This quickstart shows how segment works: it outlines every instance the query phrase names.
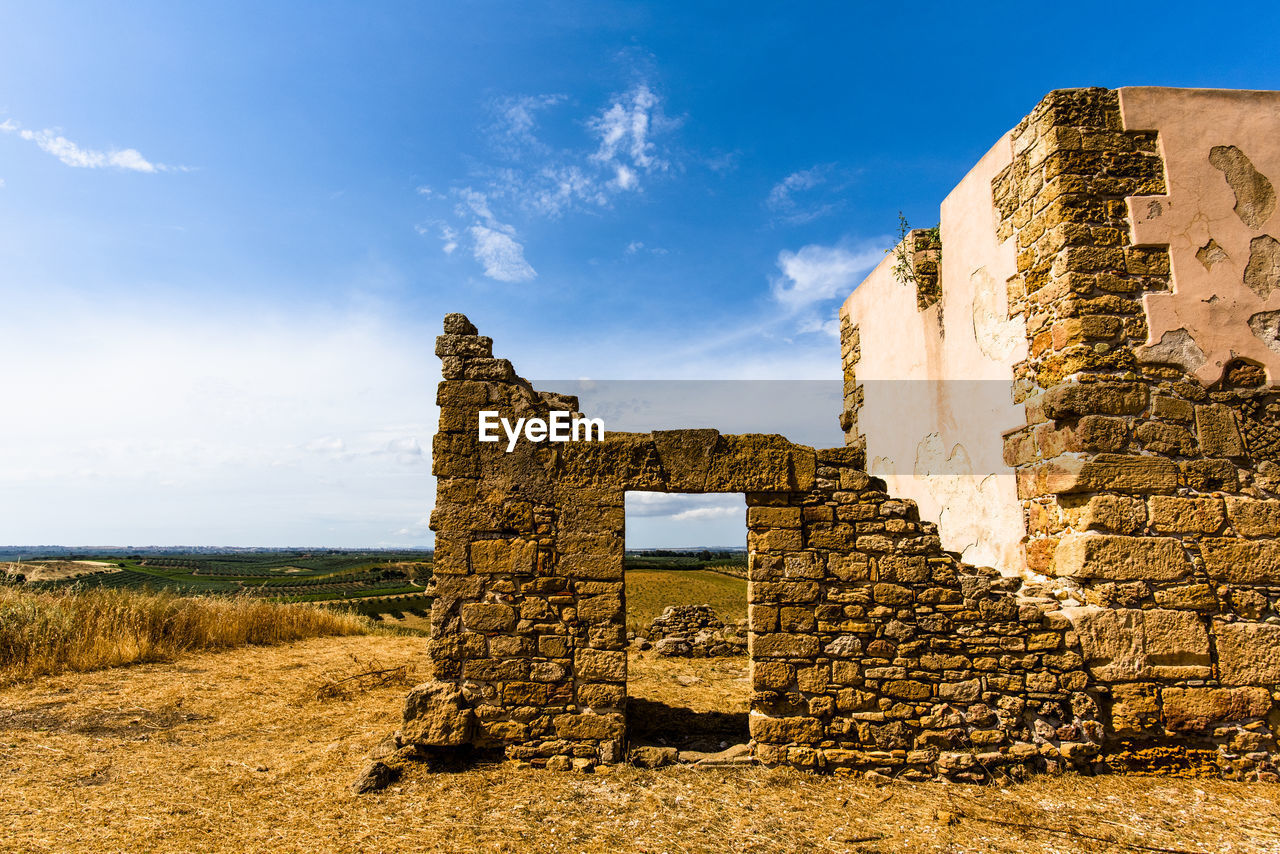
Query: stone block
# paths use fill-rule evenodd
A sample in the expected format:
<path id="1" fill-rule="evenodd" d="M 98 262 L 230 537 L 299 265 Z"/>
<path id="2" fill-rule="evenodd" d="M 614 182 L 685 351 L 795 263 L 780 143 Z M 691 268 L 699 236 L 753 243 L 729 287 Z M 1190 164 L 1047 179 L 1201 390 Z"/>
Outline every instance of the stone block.
<path id="1" fill-rule="evenodd" d="M 1208 457 L 1234 457 L 1243 456 L 1245 452 L 1234 413 L 1230 408 L 1220 404 L 1210 404 L 1195 406 L 1195 420 L 1198 438 L 1203 454 Z"/>
<path id="2" fill-rule="evenodd" d="M 1116 416 L 1141 414 L 1147 407 L 1147 388 L 1139 383 L 1101 383 L 1065 383 L 1049 389 L 1045 392 L 1042 403 L 1043 411 L 1048 418 L 1056 420 L 1067 419 L 1087 415 L 1109 415 Z"/>
<path id="3" fill-rule="evenodd" d="M 1167 687 L 1162 690 L 1163 714 L 1167 728 L 1174 731 L 1204 731 L 1215 723 L 1262 718 L 1267 715 L 1272 705 L 1270 690 L 1263 688 L 1189 688 Z"/>
<path id="4" fill-rule="evenodd" d="M 516 621 L 516 610 L 510 606 L 498 603 L 467 603 L 462 606 L 461 611 L 462 621 L 465 628 L 471 631 L 485 633 L 509 631 L 514 628 Z"/>
<path id="5" fill-rule="evenodd" d="M 1106 609 L 1095 607 L 1063 608 L 1078 635 L 1087 668 L 1098 679 L 1112 682 L 1139 681 L 1153 679 L 1205 679 L 1211 675 L 1208 632 L 1201 618 L 1194 612 L 1157 609 Z"/>
<path id="6" fill-rule="evenodd" d="M 1227 515 L 1237 535 L 1248 537 L 1280 537 L 1280 500 L 1263 500 L 1234 496 L 1230 496 L 1226 498 Z"/>
<path id="7" fill-rule="evenodd" d="M 785 633 L 753 634 L 750 638 L 750 655 L 759 659 L 776 658 L 813 658 L 818 654 L 819 648 L 818 638 L 811 635 Z"/>
<path id="8" fill-rule="evenodd" d="M 1179 541 L 1169 537 L 1135 537 L 1119 535 L 1070 533 L 1060 539 L 1054 554 L 1053 573 L 1060 577 L 1126 581 L 1137 580 L 1170 581 L 1184 579 L 1191 572 L 1191 565 Z"/>
<path id="9" fill-rule="evenodd" d="M 404 740 L 408 743 L 429 746 L 460 746 L 470 742 L 475 722 L 474 712 L 467 704 L 460 690 L 453 684 L 431 681 L 419 685 L 411 690 L 405 701 L 402 730 Z"/>
<path id="10" fill-rule="evenodd" d="M 557 736 L 566 739 L 603 741 L 622 737 L 625 730 L 624 717 L 620 714 L 608 714 L 602 715 L 584 713 L 558 715 L 554 717 L 553 724 Z"/>
<path id="11" fill-rule="evenodd" d="M 1140 499 L 1126 496 L 1104 495 L 1091 496 L 1085 505 L 1077 511 L 1075 526 L 1078 530 L 1099 530 L 1122 534 L 1137 534 L 1146 526 L 1147 516 L 1147 505 Z"/>
<path id="12" fill-rule="evenodd" d="M 1252 685 L 1275 686 L 1280 685 L 1280 625 L 1238 622 L 1214 622 L 1213 629 L 1218 657 L 1220 682 L 1229 685 Z"/>
<path id="13" fill-rule="evenodd" d="M 1162 457 L 1142 455 L 1099 454 L 1091 459 L 1064 457 L 1056 458 L 1045 465 L 1038 483 L 1047 492 L 1057 494 L 1110 491 L 1137 494 L 1173 493 L 1178 486 L 1179 468 L 1173 461 Z"/>
<path id="14" fill-rule="evenodd" d="M 802 512 L 800 507 L 749 507 L 747 513 L 747 523 L 749 527 L 800 528 Z"/>
<path id="15" fill-rule="evenodd" d="M 519 575 L 529 575 L 535 571 L 536 563 L 537 543 L 531 540 L 517 539 L 486 539 L 472 542 L 469 546 L 469 560 L 471 571 L 477 573 Z"/>
<path id="16" fill-rule="evenodd" d="M 749 718 L 750 735 L 754 741 L 770 744 L 781 745 L 796 743 L 811 744 L 821 741 L 823 737 L 823 727 L 821 721 L 811 717 L 771 717 L 756 713 L 752 713 Z"/>
<path id="17" fill-rule="evenodd" d="M 1225 502 L 1218 498 L 1192 498 L 1175 496 L 1157 495 L 1149 498 L 1149 517 L 1152 528 L 1161 533 L 1192 533 L 1211 534 L 1220 531 L 1226 520 Z"/>
<path id="18" fill-rule="evenodd" d="M 1200 550 L 1206 572 L 1211 579 L 1241 584 L 1257 584 L 1280 583 L 1280 540 L 1243 540 L 1231 538 L 1207 538 L 1200 541 Z"/>
<path id="19" fill-rule="evenodd" d="M 621 623 L 623 619 L 623 606 L 621 597 L 615 594 L 606 594 L 581 598 L 578 603 L 578 618 L 586 622 L 594 624 L 605 623 Z"/>
<path id="20" fill-rule="evenodd" d="M 803 541 L 800 529 L 766 529 L 757 531 L 752 529 L 748 533 L 748 541 L 752 549 L 758 551 L 796 551 L 803 548 Z"/>
<path id="21" fill-rule="evenodd" d="M 626 651 L 601 650 L 586 648 L 575 649 L 575 674 L 579 680 L 614 682 L 626 682 Z"/>
<path id="22" fill-rule="evenodd" d="M 1136 683 L 1128 684 L 1120 683 L 1112 686 L 1112 695 L 1111 720 L 1113 733 L 1117 736 L 1134 736 L 1151 734 L 1158 726 L 1160 713 L 1158 684 L 1152 683 Z"/>

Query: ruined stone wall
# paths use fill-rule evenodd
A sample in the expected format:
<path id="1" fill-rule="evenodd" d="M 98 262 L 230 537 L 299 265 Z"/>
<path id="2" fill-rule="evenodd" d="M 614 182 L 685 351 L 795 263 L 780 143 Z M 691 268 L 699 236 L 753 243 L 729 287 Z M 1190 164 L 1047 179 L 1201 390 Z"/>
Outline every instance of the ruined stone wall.
<path id="1" fill-rule="evenodd" d="M 410 745 L 488 747 L 547 768 L 587 768 L 625 758 L 627 718 L 623 561 L 626 490 L 747 494 L 751 732 L 755 757 L 767 763 L 970 780 L 1022 769 L 1144 767 L 1162 763 L 1275 780 L 1280 691 L 1280 392 L 1272 362 L 1280 297 L 1273 250 L 1276 200 L 1267 172 L 1280 170 L 1280 132 L 1258 144 L 1259 127 L 1276 129 L 1280 101 L 1274 93 L 1067 90 L 1050 94 L 986 156 L 943 206 L 941 270 L 934 241 L 908 236 L 913 280 L 894 279 L 888 258 L 840 313 L 846 448 L 816 451 L 775 436 L 732 436 L 705 429 L 610 435 L 602 442 L 479 444 L 478 411 L 490 408 L 511 419 L 577 409 L 577 400 L 532 389 L 462 315 L 449 315 L 437 346 L 444 373 L 432 467 L 438 479 L 432 644 L 437 680 L 411 694 L 402 741 Z M 957 371 L 978 374 L 1008 395 L 985 411 L 966 408 L 963 393 L 929 391 L 932 380 L 953 380 Z M 876 478 L 877 445 L 894 432 L 909 437 L 912 468 Z M 878 369 L 902 362 L 922 398 L 873 390 Z M 954 467 L 989 446 L 999 463 Z M 1018 558 L 976 568 L 967 557 L 1009 553 Z"/>

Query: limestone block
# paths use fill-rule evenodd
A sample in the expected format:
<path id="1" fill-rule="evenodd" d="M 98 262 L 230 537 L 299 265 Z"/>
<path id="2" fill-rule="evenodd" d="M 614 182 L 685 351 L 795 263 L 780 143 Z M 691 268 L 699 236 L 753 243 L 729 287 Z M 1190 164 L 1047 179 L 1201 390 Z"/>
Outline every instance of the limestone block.
<path id="1" fill-rule="evenodd" d="M 817 466 L 813 449 L 793 444 L 781 436 L 760 434 L 722 435 L 714 447 L 706 474 L 703 488 L 707 491 L 803 491 L 813 488 Z"/>
<path id="2" fill-rule="evenodd" d="M 1211 579 L 1246 584 L 1280 583 L 1280 540 L 1244 540 L 1232 538 L 1207 538 L 1200 541 L 1200 549 L 1206 571 Z"/>
<path id="3" fill-rule="evenodd" d="M 474 711 L 467 704 L 461 692 L 455 685 L 436 681 L 430 681 L 421 684 L 412 689 L 406 699 L 403 715 L 402 733 L 406 743 L 430 746 L 458 746 L 470 743 L 475 721 Z"/>
<path id="4" fill-rule="evenodd" d="M 766 529 L 761 531 L 748 531 L 748 539 L 749 545 L 753 551 L 791 551 L 800 550 L 803 546 L 803 540 L 801 531 L 797 529 Z"/>
<path id="5" fill-rule="evenodd" d="M 1178 485 L 1178 467 L 1173 461 L 1157 456 L 1135 455 L 1099 454 L 1091 459 L 1060 457 L 1049 462 L 1042 471 L 1042 488 L 1049 493 L 1058 494 L 1111 491 L 1139 494 L 1173 493 Z"/>
<path id="6" fill-rule="evenodd" d="M 535 572 L 537 545 L 536 541 L 520 539 L 489 539 L 474 541 L 468 546 L 471 572 L 478 573 L 517 575 L 527 575 Z"/>
<path id="7" fill-rule="evenodd" d="M 1142 414 L 1147 404 L 1147 391 L 1145 386 L 1137 383 L 1067 383 L 1050 388 L 1045 392 L 1042 403 L 1044 413 L 1048 418 L 1058 420 L 1093 414 L 1117 416 Z"/>
<path id="8" fill-rule="evenodd" d="M 1147 516 L 1147 506 L 1141 499 L 1125 496 L 1097 495 L 1091 497 L 1079 511 L 1075 519 L 1075 527 L 1079 530 L 1102 530 L 1122 534 L 1132 534 L 1140 532 L 1146 526 Z"/>
<path id="9" fill-rule="evenodd" d="M 1213 628 L 1218 656 L 1219 680 L 1228 685 L 1260 685 L 1273 686 L 1280 685 L 1280 626 L 1271 624 L 1234 622 L 1215 622 Z"/>
<path id="10" fill-rule="evenodd" d="M 747 513 L 747 523 L 749 527 L 797 528 L 801 528 L 801 507 L 749 507 Z"/>
<path id="11" fill-rule="evenodd" d="M 1245 455 L 1244 446 L 1238 428 L 1235 416 L 1231 409 L 1221 404 L 1197 405 L 1195 411 L 1196 428 L 1201 449 L 1205 456 L 1214 457 L 1232 457 Z"/>
<path id="12" fill-rule="evenodd" d="M 1169 421 L 1190 422 L 1194 416 L 1194 407 L 1190 402 L 1177 398 L 1160 395 L 1155 395 L 1152 401 L 1152 416 L 1159 421 Z"/>
<path id="13" fill-rule="evenodd" d="M 1213 587 L 1208 584 L 1188 584 L 1170 588 L 1155 590 L 1153 595 L 1157 603 L 1164 608 L 1203 611 L 1216 611 L 1220 604 Z"/>
<path id="14" fill-rule="evenodd" d="M 1158 693 L 1158 685 L 1154 683 L 1134 683 L 1112 685 L 1112 696 L 1111 721 L 1113 733 L 1118 736 L 1128 736 L 1149 734 L 1158 726 L 1160 712 Z"/>
<path id="15" fill-rule="evenodd" d="M 759 634 L 753 633 L 750 638 L 750 655 L 754 658 L 766 659 L 771 658 L 813 658 L 818 654 L 819 646 L 818 638 L 812 635 L 785 633 L 777 633 Z"/>
<path id="16" fill-rule="evenodd" d="M 492 358 L 492 339 L 484 336 L 446 334 L 436 337 L 435 355 L 440 357 L 451 356 L 458 356 L 484 358 Z"/>
<path id="17" fill-rule="evenodd" d="M 1261 500 L 1230 495 L 1226 499 L 1226 510 L 1232 525 L 1238 535 L 1248 537 L 1280 537 L 1280 500 Z"/>
<path id="18" fill-rule="evenodd" d="M 1252 719 L 1265 717 L 1271 708 L 1272 702 L 1270 691 L 1265 688 L 1187 688 L 1167 687 L 1162 690 L 1163 712 L 1166 725 L 1170 730 L 1179 731 L 1207 730 L 1213 723 Z"/>
<path id="19" fill-rule="evenodd" d="M 1149 517 L 1152 528 L 1162 533 L 1217 533 L 1226 522 L 1225 502 L 1217 498 L 1193 498 L 1159 495 L 1149 498 Z"/>
<path id="20" fill-rule="evenodd" d="M 1061 538 L 1054 554 L 1053 571 L 1058 577 L 1092 578 L 1119 581 L 1142 580 L 1167 581 L 1183 579 L 1191 572 L 1191 565 L 1179 541 L 1169 537 L 1135 537 L 1119 535 L 1070 533 Z"/>
<path id="21" fill-rule="evenodd" d="M 1208 633 L 1200 617 L 1195 612 L 1167 610 L 1105 609 L 1092 606 L 1064 609 L 1079 637 L 1087 668 L 1098 679 L 1115 682 L 1132 681 L 1155 678 L 1168 679 L 1204 679 L 1211 675 Z"/>
<path id="22" fill-rule="evenodd" d="M 554 717 L 553 724 L 557 737 L 569 739 L 594 740 L 600 741 L 621 738 L 625 731 L 625 723 L 622 714 L 596 714 L 585 713 L 558 715 Z"/>
<path id="23" fill-rule="evenodd" d="M 1181 426 L 1151 421 L 1141 424 L 1135 432 L 1135 437 L 1144 449 L 1153 453 L 1189 456 L 1196 452 L 1196 440 L 1188 430 Z"/>
<path id="24" fill-rule="evenodd" d="M 588 623 L 598 623 L 621 622 L 623 615 L 623 606 L 621 597 L 616 594 L 608 594 L 581 598 L 578 603 L 578 617 Z"/>
<path id="25" fill-rule="evenodd" d="M 567 578 L 586 579 L 609 581 L 622 581 L 624 576 L 624 563 L 622 554 L 563 553 L 559 556 L 557 570 L 559 574 Z"/>
<path id="26" fill-rule="evenodd" d="M 575 675 L 581 680 L 615 682 L 626 682 L 626 651 L 601 650 L 586 648 L 575 649 Z"/>
<path id="27" fill-rule="evenodd" d="M 812 717 L 787 717 L 775 718 L 752 712 L 749 719 L 750 735 L 754 741 L 778 745 L 794 743 L 815 743 L 822 740 L 823 736 L 822 722 Z"/>
<path id="28" fill-rule="evenodd" d="M 463 605 L 461 611 L 463 624 L 468 630 L 478 632 L 502 632 L 511 630 L 515 626 L 516 618 L 515 609 L 510 606 L 498 603 L 468 603 Z"/>

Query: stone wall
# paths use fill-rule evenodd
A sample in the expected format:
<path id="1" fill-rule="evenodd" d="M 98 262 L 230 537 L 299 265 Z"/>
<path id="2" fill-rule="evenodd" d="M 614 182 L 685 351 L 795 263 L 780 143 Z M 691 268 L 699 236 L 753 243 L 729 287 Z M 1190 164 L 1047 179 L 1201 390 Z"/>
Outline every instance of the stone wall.
<path id="1" fill-rule="evenodd" d="M 718 434 L 714 429 L 608 435 L 603 442 L 519 443 L 509 454 L 501 444 L 477 442 L 478 412 L 490 408 L 511 419 L 577 408 L 577 401 L 531 388 L 462 315 L 450 315 L 437 347 L 446 373 L 438 394 L 442 420 L 432 451 L 438 486 L 432 620 L 433 682 L 414 690 L 397 744 L 410 752 L 471 745 L 546 768 L 591 768 L 626 756 L 626 650 L 623 563 L 625 491 L 744 492 L 747 498 L 749 641 L 752 686 L 750 725 L 754 755 L 762 763 L 974 781 L 1053 768 L 1095 769 L 1127 749 L 1118 736 L 1139 734 L 1168 749 L 1212 749 L 1216 733 L 1223 764 L 1233 773 L 1271 774 L 1268 690 L 1225 690 L 1213 683 L 1194 626 L 1107 609 L 1113 621 L 1092 621 L 1081 631 L 1054 598 L 988 568 L 969 567 L 941 546 L 936 525 L 921 520 L 915 503 L 890 497 L 883 482 L 866 474 L 858 447 L 814 451 L 776 436 Z"/>
<path id="2" fill-rule="evenodd" d="M 892 256 L 848 300 L 841 314 L 845 448 L 818 451 L 775 437 L 685 430 L 609 434 L 603 442 L 480 444 L 477 413 L 486 408 L 511 419 L 578 409 L 577 400 L 530 387 L 462 315 L 449 315 L 436 349 L 444 366 L 432 467 L 438 479 L 432 644 L 436 680 L 413 693 L 399 741 L 407 748 L 481 747 L 547 768 L 589 768 L 625 757 L 627 724 L 623 498 L 628 490 L 746 493 L 752 746 L 762 763 L 974 781 L 1032 770 L 1166 767 L 1276 780 L 1280 647 L 1280 398 L 1270 353 L 1279 351 L 1280 279 L 1275 280 L 1275 194 L 1267 173 L 1280 170 L 1279 120 L 1277 94 L 1090 89 L 1053 92 L 995 146 L 942 206 L 941 253 L 930 233 L 912 232 L 904 256 L 912 276 L 894 274 Z M 952 382 L 976 376 L 1001 395 L 980 407 Z M 910 465 L 874 475 L 900 441 Z M 875 381 L 910 380 L 917 396 Z"/>

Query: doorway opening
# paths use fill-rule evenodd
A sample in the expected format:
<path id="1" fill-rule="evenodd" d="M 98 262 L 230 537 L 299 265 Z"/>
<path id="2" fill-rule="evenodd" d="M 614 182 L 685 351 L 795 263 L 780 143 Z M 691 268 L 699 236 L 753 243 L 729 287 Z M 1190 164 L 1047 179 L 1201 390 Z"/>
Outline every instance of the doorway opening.
<path id="1" fill-rule="evenodd" d="M 628 739 L 648 765 L 681 761 L 715 764 L 746 755 L 750 685 L 747 646 L 748 611 L 745 495 L 739 494 L 679 494 L 632 492 L 626 495 L 625 601 L 628 644 Z"/>

